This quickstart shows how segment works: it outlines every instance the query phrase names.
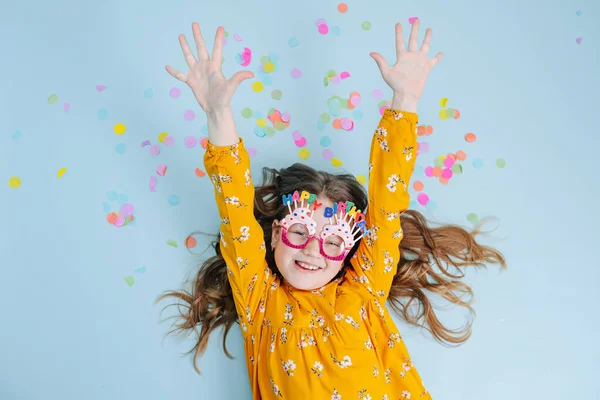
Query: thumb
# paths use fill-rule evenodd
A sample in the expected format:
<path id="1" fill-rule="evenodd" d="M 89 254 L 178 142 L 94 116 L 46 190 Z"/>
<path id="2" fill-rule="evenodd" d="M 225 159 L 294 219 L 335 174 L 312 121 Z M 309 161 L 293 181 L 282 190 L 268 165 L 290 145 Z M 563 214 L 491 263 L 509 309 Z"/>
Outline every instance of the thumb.
<path id="1" fill-rule="evenodd" d="M 385 61 L 384 57 L 377 53 L 373 52 L 369 55 L 374 59 L 382 73 L 386 71 L 389 67 L 387 62 Z"/>
<path id="2" fill-rule="evenodd" d="M 230 78 L 230 79 L 235 86 L 236 87 L 240 85 L 244 80 L 254 78 L 254 74 L 250 71 L 240 71 L 236 73 Z"/>

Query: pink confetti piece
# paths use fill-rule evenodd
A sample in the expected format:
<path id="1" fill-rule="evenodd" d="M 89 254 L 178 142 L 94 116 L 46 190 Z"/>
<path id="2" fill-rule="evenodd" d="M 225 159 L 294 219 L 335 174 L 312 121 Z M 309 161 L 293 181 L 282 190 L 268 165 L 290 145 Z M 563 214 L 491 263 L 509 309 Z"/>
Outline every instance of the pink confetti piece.
<path id="1" fill-rule="evenodd" d="M 103 85 L 96 85 L 96 89 L 99 93 L 100 92 L 106 89 L 107 87 Z"/>
<path id="2" fill-rule="evenodd" d="M 149 153 L 154 156 L 158 156 L 156 155 L 160 154 L 160 148 L 156 143 L 155 145 L 151 145 L 149 149 Z"/>
<path id="3" fill-rule="evenodd" d="M 119 227 L 123 226 L 125 221 L 125 217 L 122 215 L 117 215 L 116 221 L 114 222 L 114 226 Z"/>
<path id="4" fill-rule="evenodd" d="M 581 44 L 583 39 L 583 38 L 580 37 L 576 39 L 577 44 Z"/>
<path id="5" fill-rule="evenodd" d="M 134 210 L 134 206 L 131 204 L 125 204 L 121 207 L 120 212 L 120 214 L 124 216 L 124 217 L 133 215 Z"/>
<path id="6" fill-rule="evenodd" d="M 345 71 L 341 73 L 340 76 L 341 79 L 346 79 L 350 77 L 350 74 L 346 71 Z"/>
<path id="7" fill-rule="evenodd" d="M 443 162 L 444 166 L 448 167 L 446 168 L 451 168 L 454 164 L 455 162 L 453 158 L 449 157 L 447 157 Z"/>
<path id="8" fill-rule="evenodd" d="M 173 98 L 179 98 L 181 94 L 181 92 L 179 88 L 172 88 L 170 91 L 170 97 Z"/>
<path id="9" fill-rule="evenodd" d="M 340 77 L 336 75 L 336 76 L 331 77 L 330 79 L 333 84 L 339 84 L 341 82 L 341 78 Z"/>
<path id="10" fill-rule="evenodd" d="M 289 112 L 285 112 L 281 117 L 282 122 L 286 123 L 289 122 L 291 117 Z"/>
<path id="11" fill-rule="evenodd" d="M 188 121 L 192 121 L 195 120 L 196 115 L 195 114 L 192 110 L 186 110 L 184 114 L 184 119 Z"/>
<path id="12" fill-rule="evenodd" d="M 302 75 L 302 71 L 300 69 L 296 68 L 294 68 L 291 72 L 291 76 L 295 79 L 297 79 L 301 77 Z"/>
<path id="13" fill-rule="evenodd" d="M 318 26 L 318 32 L 323 35 L 325 35 L 329 32 L 329 28 L 326 24 L 322 24 Z"/>
<path id="14" fill-rule="evenodd" d="M 408 19 L 409 24 L 411 24 L 412 26 L 413 22 L 414 22 L 420 18 L 417 17 L 412 17 Z"/>
<path id="15" fill-rule="evenodd" d="M 333 152 L 329 149 L 325 149 L 322 153 L 322 155 L 324 159 L 329 161 L 330 160 L 333 158 Z"/>
<path id="16" fill-rule="evenodd" d="M 350 97 L 350 101 L 352 105 L 357 106 L 360 104 L 361 98 L 359 95 L 354 95 Z"/>
<path id="17" fill-rule="evenodd" d="M 151 144 L 149 140 L 147 140 L 141 143 L 141 147 L 145 147 L 151 145 Z"/>
<path id="18" fill-rule="evenodd" d="M 184 139 L 184 143 L 185 147 L 190 148 L 191 148 L 195 147 L 197 143 L 197 139 L 196 138 L 192 136 L 189 136 Z"/>
<path id="19" fill-rule="evenodd" d="M 424 193 L 420 193 L 417 197 L 418 202 L 422 205 L 426 205 L 429 201 L 429 197 Z"/>
<path id="20" fill-rule="evenodd" d="M 65 102 L 63 108 L 65 113 L 68 113 L 70 109 L 70 104 Z"/>
<path id="21" fill-rule="evenodd" d="M 302 135 L 300 131 L 296 130 L 292 133 L 292 136 L 294 140 L 298 140 L 302 138 Z"/>
<path id="22" fill-rule="evenodd" d="M 150 177 L 150 182 L 149 187 L 151 192 L 156 192 L 157 178 L 153 176 Z"/>
<path id="23" fill-rule="evenodd" d="M 446 179 L 448 179 L 452 178 L 453 174 L 452 170 L 448 168 L 444 168 L 442 172 L 442 177 Z"/>
<path id="24" fill-rule="evenodd" d="M 247 151 L 250 157 L 252 157 L 256 156 L 257 152 L 257 149 L 255 148 L 247 148 Z"/>
<path id="25" fill-rule="evenodd" d="M 167 170 L 167 166 L 165 164 L 161 164 L 157 167 L 156 171 L 159 176 L 165 176 L 166 170 Z"/>
<path id="26" fill-rule="evenodd" d="M 173 146 L 175 141 L 174 137 L 169 135 L 170 136 L 165 137 L 163 141 L 163 143 L 167 146 Z"/>
<path id="27" fill-rule="evenodd" d="M 243 39 L 240 35 L 236 33 L 235 35 L 234 33 L 234 39 L 237 41 L 243 41 Z"/>
<path id="28" fill-rule="evenodd" d="M 353 121 L 347 118 L 342 118 L 341 122 L 341 126 L 344 130 L 348 131 L 353 129 L 354 123 Z"/>
<path id="29" fill-rule="evenodd" d="M 317 27 L 323 24 L 326 24 L 326 20 L 322 18 L 320 18 L 315 21 L 315 24 Z"/>
<path id="30" fill-rule="evenodd" d="M 241 55 L 243 61 L 241 64 L 242 66 L 246 66 L 250 65 L 252 57 L 252 50 L 246 47 L 245 46 L 244 51 Z"/>
<path id="31" fill-rule="evenodd" d="M 383 94 L 382 90 L 378 89 L 374 89 L 376 90 L 373 90 L 372 95 L 374 99 L 378 99 L 382 98 Z"/>
<path id="32" fill-rule="evenodd" d="M 419 151 L 425 153 L 430 151 L 430 146 L 428 142 L 420 142 L 419 145 Z"/>
<path id="33" fill-rule="evenodd" d="M 425 168 L 425 175 L 428 177 L 432 177 L 433 175 L 433 167 L 430 166 Z"/>
<path id="34" fill-rule="evenodd" d="M 303 137 L 295 141 L 295 145 L 299 147 L 303 147 L 307 145 L 306 144 L 307 141 L 305 137 Z"/>

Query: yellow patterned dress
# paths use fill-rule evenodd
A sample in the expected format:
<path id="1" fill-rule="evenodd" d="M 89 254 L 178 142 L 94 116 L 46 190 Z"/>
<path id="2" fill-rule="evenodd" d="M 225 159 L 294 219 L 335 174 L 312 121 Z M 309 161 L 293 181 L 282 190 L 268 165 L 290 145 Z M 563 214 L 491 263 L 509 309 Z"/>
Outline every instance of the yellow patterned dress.
<path id="1" fill-rule="evenodd" d="M 403 236 L 399 216 L 409 205 L 408 185 L 415 163 L 418 114 L 386 109 L 372 140 L 369 167 L 367 226 L 371 231 L 362 239 L 345 276 L 313 291 L 297 290 L 277 278 L 267 266 L 263 230 L 253 217 L 254 188 L 250 170 L 250 160 L 243 141 L 231 146 L 215 146 L 209 142 L 204 158 L 205 167 L 215 189 L 215 195 L 221 220 L 220 235 L 221 250 L 226 263 L 243 337 L 248 373 L 254 399 L 361 399 L 370 400 L 427 399 L 431 398 L 411 360 L 401 336 L 385 305 L 399 258 L 399 244 Z"/>

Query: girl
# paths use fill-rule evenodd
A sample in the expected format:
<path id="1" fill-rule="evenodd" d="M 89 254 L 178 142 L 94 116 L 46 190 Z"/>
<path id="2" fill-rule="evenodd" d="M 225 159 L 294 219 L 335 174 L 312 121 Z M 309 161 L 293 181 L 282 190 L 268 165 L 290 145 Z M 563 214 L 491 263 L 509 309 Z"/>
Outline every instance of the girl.
<path id="1" fill-rule="evenodd" d="M 213 242 L 216 255 L 203 263 L 191 291 L 170 291 L 160 297 L 176 297 L 186 303 L 178 331 L 200 329 L 194 360 L 204 352 L 211 331 L 225 324 L 224 351 L 225 338 L 234 321 L 241 324 L 247 367 L 254 399 L 430 399 L 386 306 L 386 300 L 408 322 L 428 329 L 440 342 L 461 343 L 468 339 L 472 325 L 461 331 L 453 331 L 440 324 L 424 291 L 430 291 L 473 311 L 463 295 L 472 295 L 471 289 L 459 280 L 463 275 L 462 266 L 505 262 L 501 253 L 474 241 L 478 228 L 472 234 L 457 226 L 428 228 L 422 215 L 409 209 L 408 187 L 416 156 L 417 104 L 430 70 L 443 57 L 427 58 L 432 31 L 428 28 L 421 49 L 417 49 L 419 20 L 414 21 L 406 51 L 400 23 L 396 25 L 397 62 L 392 68 L 378 53 L 370 53 L 394 94 L 391 109 L 386 109 L 371 142 L 368 195 L 352 175 L 334 175 L 297 163 L 281 170 L 263 169 L 264 184 L 255 188 L 251 177 L 249 156 L 236 130 L 229 100 L 241 82 L 254 76 L 250 71 L 240 71 L 227 81 L 221 73 L 223 28 L 218 27 L 211 60 L 196 22 L 192 25 L 199 59 L 194 58 L 183 34 L 179 38 L 189 69 L 186 75 L 167 66 L 169 74 L 189 85 L 207 117 L 209 138 L 204 160 L 207 173 L 211 178 L 221 219 L 220 240 Z M 458 271 L 454 273 L 442 264 L 450 264 Z M 433 260 L 440 270 L 433 269 Z"/>

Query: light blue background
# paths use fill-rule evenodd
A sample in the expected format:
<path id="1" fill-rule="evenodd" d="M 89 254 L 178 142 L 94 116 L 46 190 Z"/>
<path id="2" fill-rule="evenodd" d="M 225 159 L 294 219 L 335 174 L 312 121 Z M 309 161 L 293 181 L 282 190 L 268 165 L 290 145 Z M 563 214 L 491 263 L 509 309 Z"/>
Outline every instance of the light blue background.
<path id="1" fill-rule="evenodd" d="M 443 50 L 444 59 L 432 72 L 419 106 L 420 124 L 434 126 L 434 135 L 419 139 L 430 144 L 430 152 L 419 154 L 418 166 L 431 166 L 435 158 L 462 149 L 470 156 L 463 164 L 464 171 L 445 186 L 416 172 L 413 180 L 422 180 L 436 210 L 411 204 L 434 222 L 473 226 L 465 217 L 470 213 L 501 218 L 487 228 L 499 228 L 482 241 L 504 252 L 510 267 L 504 274 L 495 266 L 467 274 L 477 296 L 477 316 L 472 339 L 460 348 L 443 348 L 421 331 L 398 322 L 414 362 L 434 399 L 599 399 L 599 273 L 596 159 L 600 143 L 597 126 L 599 81 L 599 3 L 595 1 L 383 1 L 348 1 L 350 11 L 343 16 L 330 1 L 130 1 L 82 2 L 60 0 L 49 2 L 15 2 L 3 6 L 0 15 L 0 302 L 0 399 L 242 399 L 250 397 L 239 328 L 236 324 L 226 341 L 236 360 L 228 360 L 221 350 L 221 334 L 213 335 L 197 376 L 188 357 L 180 356 L 193 345 L 193 339 L 164 338 L 175 310 L 153 302 L 162 291 L 178 288 L 195 273 L 199 258 L 190 254 L 182 244 L 192 230 L 218 232 L 218 218 L 209 179 L 194 176 L 194 168 L 202 168 L 203 148 L 184 148 L 183 137 L 205 135 L 206 120 L 188 88 L 165 72 L 165 64 L 186 70 L 177 35 L 184 32 L 192 45 L 191 22 L 198 21 L 211 50 L 216 27 L 223 25 L 231 36 L 224 50 L 226 77 L 240 69 L 234 56 L 248 46 L 254 53 L 249 69 L 257 74 L 260 56 L 276 54 L 280 60 L 272 82 L 262 93 L 253 93 L 250 80 L 243 83 L 232 104 L 240 134 L 258 153 L 251 161 L 257 183 L 263 166 L 281 167 L 300 160 L 290 133 L 299 129 L 308 140 L 311 166 L 366 175 L 370 140 L 379 116 L 372 90 L 384 88 L 385 98 L 392 98 L 368 52 L 377 51 L 394 63 L 394 22 L 402 22 L 408 39 L 410 16 L 422 19 L 419 46 L 427 26 L 434 29 L 430 57 Z M 354 90 L 362 93 L 361 118 L 352 132 L 317 129 L 317 120 L 331 95 L 346 97 Z M 291 112 L 292 126 L 272 137 L 256 137 L 253 120 L 240 117 L 244 106 L 265 114 L 272 107 Z M 135 207 L 136 222 L 120 229 L 106 223 L 103 205 L 112 189 L 126 196 Z M 161 131 L 169 132 L 177 143 L 154 158 L 139 144 L 146 139 L 154 143 Z M 331 136 L 331 151 L 345 163 L 340 169 L 321 158 L 321 136 Z M 323 77 L 329 69 L 351 72 L 351 79 L 324 88 Z M 442 120 L 439 115 L 441 97 L 462 113 L 459 120 Z M 340 36 L 318 34 L 315 22 L 319 17 L 340 28 Z M 169 165 L 166 177 L 159 177 L 156 194 L 147 185 L 159 162 Z M 456 328 L 463 319 L 460 310 L 441 312 L 442 319 Z M 11 176 L 20 176 L 22 187 L 13 190 L 6 184 Z M 118 137 L 112 130 L 115 123 L 125 123 L 128 132 Z M 182 114 L 190 108 L 198 114 L 195 122 L 185 121 Z M 470 145 L 463 140 L 465 132 L 476 132 L 478 141 Z M 271 100 L 271 89 L 282 89 L 283 100 Z M 172 86 L 183 90 L 179 100 L 168 96 Z M 304 71 L 299 81 L 289 77 L 293 67 Z M 182 199 L 176 207 L 167 202 L 173 193 Z M 505 169 L 495 167 L 497 157 L 508 161 Z M 123 277 L 135 275 L 135 284 L 129 288 Z M 47 98 L 56 93 L 60 102 L 49 106 Z M 373 23 L 370 32 L 360 28 L 365 19 Z M 485 160 L 483 168 L 473 168 L 474 158 Z M 127 144 L 124 155 L 114 151 L 119 143 Z M 296 48 L 287 46 L 293 36 L 301 43 Z M 178 249 L 165 244 L 170 238 L 180 243 Z M 96 115 L 103 108 L 109 112 L 104 121 Z M 58 180 L 56 171 L 65 166 L 67 173 Z M 152 98 L 143 97 L 146 88 L 155 90 Z M 96 92 L 96 84 L 107 85 L 106 91 Z M 63 112 L 64 101 L 72 105 L 68 113 Z M 243 42 L 233 40 L 233 33 L 241 34 Z"/>

